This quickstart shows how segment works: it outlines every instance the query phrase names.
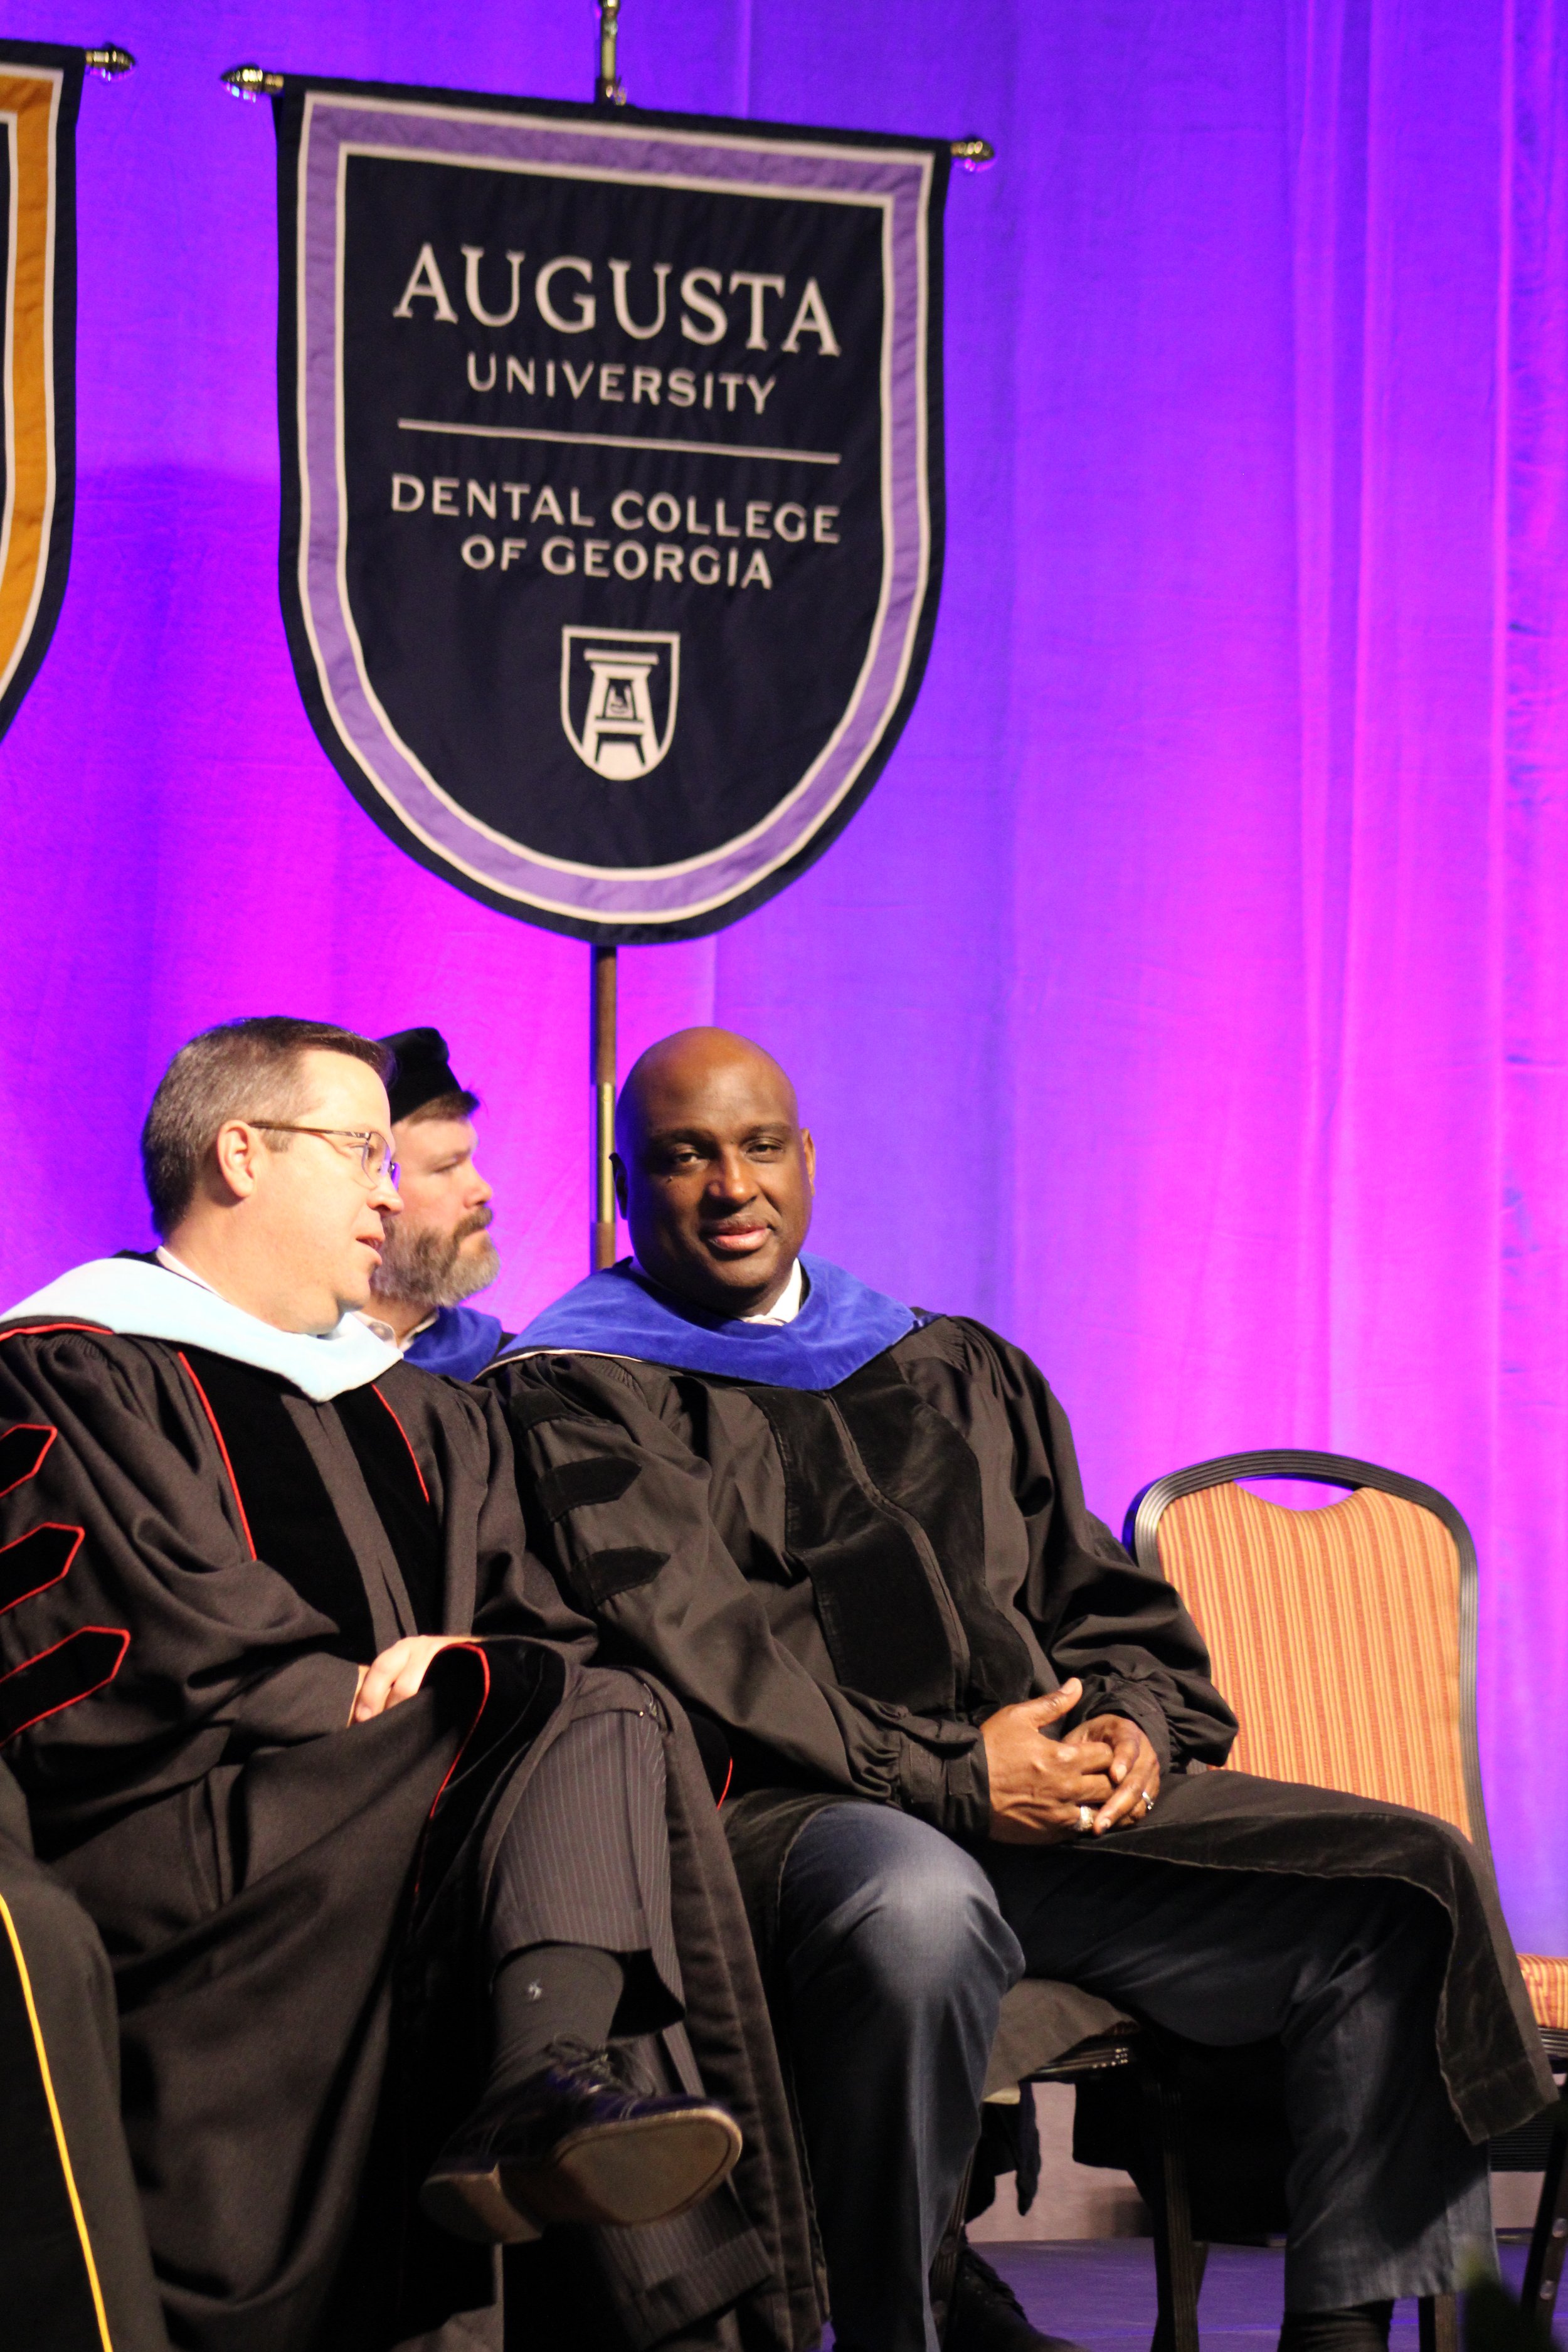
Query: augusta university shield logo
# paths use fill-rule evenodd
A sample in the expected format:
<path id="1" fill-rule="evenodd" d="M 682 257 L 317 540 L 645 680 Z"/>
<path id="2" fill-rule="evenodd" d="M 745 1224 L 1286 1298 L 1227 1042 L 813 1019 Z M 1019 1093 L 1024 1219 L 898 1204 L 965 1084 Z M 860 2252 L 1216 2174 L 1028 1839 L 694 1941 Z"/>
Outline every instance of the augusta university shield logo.
<path id="1" fill-rule="evenodd" d="M 562 723 L 572 748 L 594 773 L 608 781 L 632 782 L 653 772 L 668 751 L 675 729 L 679 695 L 679 636 L 669 633 L 599 630 L 568 626 L 562 631 L 561 692 Z"/>
<path id="2" fill-rule="evenodd" d="M 718 928 L 772 895 L 829 844 L 879 774 L 915 698 L 934 621 L 940 564 L 938 226 L 949 162 L 946 144 L 291 79 L 277 101 L 283 197 L 284 604 L 297 672 L 319 736 L 367 811 L 411 854 L 495 908 L 605 942 L 689 936 Z"/>

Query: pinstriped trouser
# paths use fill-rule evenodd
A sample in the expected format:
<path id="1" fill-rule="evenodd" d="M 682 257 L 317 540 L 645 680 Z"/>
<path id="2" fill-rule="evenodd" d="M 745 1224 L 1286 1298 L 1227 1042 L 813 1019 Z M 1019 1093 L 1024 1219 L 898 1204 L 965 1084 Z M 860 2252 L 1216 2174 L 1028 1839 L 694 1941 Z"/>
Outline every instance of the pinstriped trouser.
<path id="1" fill-rule="evenodd" d="M 665 2024 L 680 2012 L 682 1987 L 671 1918 L 661 1717 L 652 1692 L 633 1675 L 590 1668 L 568 1724 L 537 1763 L 500 1846 L 489 1898 L 489 1943 L 496 1967 L 511 1952 L 540 1943 L 582 1944 L 626 1958 L 646 1954 L 667 1998 L 651 2016 L 637 2015 L 626 2030 L 640 2032 Z M 647 1979 L 628 1985 L 628 1999 L 647 2008 Z"/>
<path id="2" fill-rule="evenodd" d="M 583 1945 L 615 1953 L 628 1964 L 626 1990 L 613 2026 L 617 2038 L 636 2038 L 636 2068 L 651 2087 L 700 2091 L 703 2087 L 683 2025 L 684 2000 L 671 1916 L 662 1717 L 653 1693 L 633 1675 L 590 1668 L 574 1697 L 573 1717 L 538 1761 L 502 1840 L 489 1895 L 488 1922 L 492 1963 L 538 1943 Z M 616 2276 L 625 2284 L 647 2290 L 671 2276 L 701 2276 L 715 2310 L 752 2284 L 755 2242 L 731 2188 L 676 2221 L 616 2231 Z M 715 2321 L 714 2343 L 731 2341 L 732 2321 Z"/>

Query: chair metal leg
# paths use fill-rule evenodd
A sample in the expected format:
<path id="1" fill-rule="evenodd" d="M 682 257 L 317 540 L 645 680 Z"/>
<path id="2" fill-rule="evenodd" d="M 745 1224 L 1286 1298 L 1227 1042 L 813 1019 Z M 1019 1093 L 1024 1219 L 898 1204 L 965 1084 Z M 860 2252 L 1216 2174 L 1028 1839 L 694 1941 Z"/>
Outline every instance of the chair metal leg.
<path id="1" fill-rule="evenodd" d="M 1173 2076 L 1156 2062 L 1144 2071 L 1144 2094 L 1152 2107 L 1160 2152 L 1159 2189 L 1152 2217 L 1159 2315 L 1151 2352 L 1199 2352 L 1197 2301 L 1208 2250 L 1193 2237 L 1179 2088 Z"/>
<path id="2" fill-rule="evenodd" d="M 1568 2242 L 1568 2095 L 1559 2100 L 1539 2206 L 1525 2269 L 1521 2303 L 1526 2313 L 1535 2315 L 1544 2336 L 1552 2327 Z"/>
<path id="3" fill-rule="evenodd" d="M 1460 2339 L 1458 2297 L 1455 2293 L 1420 2297 L 1418 2304 L 1418 2328 L 1419 2352 L 1459 2352 Z"/>

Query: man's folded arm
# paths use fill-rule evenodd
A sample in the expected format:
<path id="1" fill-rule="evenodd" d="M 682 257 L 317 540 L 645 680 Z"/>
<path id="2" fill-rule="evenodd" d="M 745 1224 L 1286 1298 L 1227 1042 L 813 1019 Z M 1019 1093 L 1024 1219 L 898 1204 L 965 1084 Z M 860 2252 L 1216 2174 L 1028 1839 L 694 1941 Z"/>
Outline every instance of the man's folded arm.
<path id="1" fill-rule="evenodd" d="M 1210 1680 L 1207 1649 L 1176 1591 L 1164 1579 L 1142 1569 L 1087 1507 L 1068 1416 L 1037 1369 L 1023 1352 L 986 1334 L 995 1378 L 1015 1437 L 1013 1491 L 1028 1529 L 1030 1561 L 1023 1601 L 1043 1646 L 1062 1680 L 1077 1675 L 1085 1688 L 1075 1721 L 1111 1713 L 1131 1719 L 1146 1733 L 1165 1772 L 1192 1761 L 1222 1763 L 1236 1736 L 1236 1718 Z"/>
<path id="2" fill-rule="evenodd" d="M 710 1717 L 750 1752 L 771 1751 L 789 1776 L 891 1803 L 956 1834 L 983 1834 L 990 1814 L 983 1748 L 976 1728 L 961 1719 L 931 1718 L 820 1682 L 777 1639 L 761 1599 L 724 1543 L 709 1507 L 710 1468 L 625 1381 L 575 1359 L 539 1358 L 504 1374 L 530 1539 L 580 1608 L 595 1613 L 606 1662 L 647 1664 L 692 1708 Z"/>
<path id="3" fill-rule="evenodd" d="M 328 1651 L 336 1630 L 251 1553 L 197 1467 L 196 1439 L 173 1436 L 181 1416 L 147 1357 L 119 1342 L 68 1333 L 0 1339 L 0 1437 L 24 1472 L 0 1498 L 0 1741 L 26 1730 L 35 1769 L 23 1777 L 69 1778 L 71 1752 L 121 1750 L 170 1786 L 225 1755 L 308 1738 L 346 1725 L 357 1682 L 357 1664 Z M 178 1762 L 180 1738 L 199 1737 L 203 1755 Z"/>

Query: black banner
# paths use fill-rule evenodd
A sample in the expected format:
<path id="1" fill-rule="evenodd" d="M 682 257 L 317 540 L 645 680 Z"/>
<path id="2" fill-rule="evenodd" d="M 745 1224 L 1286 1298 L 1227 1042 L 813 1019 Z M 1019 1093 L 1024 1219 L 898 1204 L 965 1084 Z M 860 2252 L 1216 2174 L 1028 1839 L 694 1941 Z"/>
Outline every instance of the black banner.
<path id="1" fill-rule="evenodd" d="M 285 612 L 302 692 L 322 741 L 365 808 L 412 855 L 494 907 L 603 942 L 689 936 L 719 928 L 776 892 L 829 844 L 875 781 L 913 703 L 934 623 L 941 558 L 939 246 L 946 144 L 290 79 L 275 104 L 279 144 Z"/>

